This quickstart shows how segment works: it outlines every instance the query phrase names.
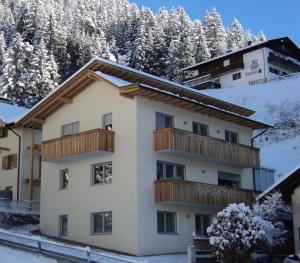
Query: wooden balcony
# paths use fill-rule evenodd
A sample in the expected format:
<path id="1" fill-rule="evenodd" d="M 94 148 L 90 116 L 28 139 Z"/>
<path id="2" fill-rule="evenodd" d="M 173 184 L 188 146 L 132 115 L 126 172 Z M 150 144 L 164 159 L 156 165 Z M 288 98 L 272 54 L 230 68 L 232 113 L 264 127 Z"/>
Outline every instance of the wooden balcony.
<path id="1" fill-rule="evenodd" d="M 259 167 L 260 163 L 259 150 L 260 149 L 240 144 L 231 144 L 222 140 L 206 136 L 197 135 L 190 132 L 173 128 L 166 128 L 162 129 L 154 130 L 154 148 L 156 152 L 166 152 L 183 155 L 186 157 L 201 159 L 205 161 L 216 162 L 224 164 L 243 168 L 252 167 Z"/>
<path id="2" fill-rule="evenodd" d="M 163 202 L 184 204 L 191 205 L 214 206 L 222 207 L 226 206 L 231 203 L 239 203 L 243 202 L 247 204 L 254 203 L 257 193 L 251 190 L 244 189 L 218 185 L 207 184 L 182 180 L 168 179 L 166 180 L 160 180 L 154 182 L 155 188 L 155 202 L 158 203 Z"/>
<path id="3" fill-rule="evenodd" d="M 300 70 L 300 65 L 291 60 L 282 58 L 276 55 L 272 55 L 270 54 L 268 58 L 268 62 L 271 64 L 282 67 L 286 68 L 294 72 L 299 72 Z"/>
<path id="4" fill-rule="evenodd" d="M 101 129 L 96 129 L 88 131 L 79 133 L 42 142 L 42 160 L 45 161 L 57 160 L 68 157 L 77 156 L 84 154 L 95 152 L 114 152 L 114 137 L 115 133 L 113 131 L 109 131 Z"/>

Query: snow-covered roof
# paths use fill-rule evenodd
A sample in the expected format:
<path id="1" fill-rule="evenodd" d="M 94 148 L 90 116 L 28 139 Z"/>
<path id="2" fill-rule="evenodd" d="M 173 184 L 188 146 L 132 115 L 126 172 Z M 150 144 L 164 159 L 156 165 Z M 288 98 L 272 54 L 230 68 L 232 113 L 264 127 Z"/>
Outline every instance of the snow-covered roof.
<path id="1" fill-rule="evenodd" d="M 95 74 L 96 74 L 102 78 L 115 85 L 119 87 L 127 86 L 128 85 L 133 84 L 133 83 L 126 81 L 111 75 L 106 74 L 100 71 L 96 71 Z"/>
<path id="2" fill-rule="evenodd" d="M 289 178 L 291 176 L 297 171 L 300 169 L 300 163 L 298 166 L 294 167 L 291 171 L 281 178 L 276 182 L 272 185 L 259 195 L 256 199 L 259 200 L 266 195 L 272 191 L 283 182 Z"/>
<path id="3" fill-rule="evenodd" d="M 7 123 L 11 123 L 16 121 L 27 112 L 29 111 L 29 109 L 3 102 L 0 102 L 0 118 L 3 122 Z"/>

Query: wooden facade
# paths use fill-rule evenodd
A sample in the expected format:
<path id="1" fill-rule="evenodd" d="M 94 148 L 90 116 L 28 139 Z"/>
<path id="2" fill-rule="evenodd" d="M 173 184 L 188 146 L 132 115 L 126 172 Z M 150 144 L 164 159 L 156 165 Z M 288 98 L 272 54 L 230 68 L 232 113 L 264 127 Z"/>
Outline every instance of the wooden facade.
<path id="1" fill-rule="evenodd" d="M 169 179 L 164 180 L 154 181 L 155 189 L 155 202 L 158 203 L 163 202 L 167 202 L 199 205 L 224 207 L 231 203 L 239 203 L 243 202 L 247 204 L 255 203 L 256 192 L 250 190 L 226 186 L 218 185 L 207 184 L 183 180 Z"/>
<path id="2" fill-rule="evenodd" d="M 259 149 L 257 148 L 239 144 L 232 144 L 220 139 L 199 135 L 186 131 L 174 128 L 166 128 L 162 129 L 154 130 L 154 148 L 156 152 L 167 151 L 173 151 L 187 153 L 197 157 L 201 157 L 209 159 L 243 167 L 259 167 L 260 163 L 259 153 Z"/>
<path id="3" fill-rule="evenodd" d="M 86 153 L 93 152 L 101 151 L 108 152 L 114 152 L 114 138 L 115 132 L 101 129 L 95 129 L 93 130 L 87 131 L 54 139 L 42 142 L 42 161 L 48 161 L 58 159 L 71 156 L 74 156 Z"/>

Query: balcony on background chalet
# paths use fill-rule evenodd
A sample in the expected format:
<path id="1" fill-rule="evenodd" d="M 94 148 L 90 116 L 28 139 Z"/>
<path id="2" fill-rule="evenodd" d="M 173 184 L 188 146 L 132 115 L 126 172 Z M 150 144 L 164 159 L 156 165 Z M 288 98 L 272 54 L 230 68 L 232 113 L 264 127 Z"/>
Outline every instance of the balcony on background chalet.
<path id="1" fill-rule="evenodd" d="M 155 202 L 158 203 L 164 202 L 162 203 L 184 204 L 188 205 L 211 206 L 224 207 L 231 203 L 240 203 L 251 204 L 255 202 L 255 199 L 258 193 L 252 190 L 250 190 L 239 188 L 221 185 L 217 185 L 188 181 L 184 180 L 170 179 L 163 180 L 158 180 L 154 182 L 155 190 Z"/>
<path id="2" fill-rule="evenodd" d="M 286 68 L 294 72 L 300 72 L 300 65 L 297 63 L 289 59 L 286 59 L 274 54 L 275 53 L 269 53 L 268 62 L 271 64 L 281 67 Z"/>
<path id="3" fill-rule="evenodd" d="M 194 89 L 200 90 L 207 89 L 212 89 L 221 88 L 221 84 L 218 83 L 212 80 L 211 75 L 208 74 L 208 75 L 198 77 L 185 81 L 183 84 Z"/>
<path id="4" fill-rule="evenodd" d="M 42 142 L 42 161 L 58 161 L 81 156 L 84 155 L 96 153 L 114 153 L 114 140 L 115 132 L 101 129 L 96 129 L 69 135 L 58 138 L 45 141 Z"/>
<path id="5" fill-rule="evenodd" d="M 186 131 L 174 128 L 162 128 L 154 131 L 154 148 L 156 152 L 161 152 L 179 155 L 184 157 L 228 165 L 243 168 L 256 167 L 260 167 L 259 149 L 257 148 L 241 144 L 229 143 L 224 140 L 196 134 Z"/>

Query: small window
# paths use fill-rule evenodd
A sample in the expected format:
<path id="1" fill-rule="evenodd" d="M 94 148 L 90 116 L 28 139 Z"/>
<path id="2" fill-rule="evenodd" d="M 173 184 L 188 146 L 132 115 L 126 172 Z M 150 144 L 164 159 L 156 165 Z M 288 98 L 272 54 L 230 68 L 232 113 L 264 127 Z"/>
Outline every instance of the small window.
<path id="1" fill-rule="evenodd" d="M 237 133 L 230 131 L 225 131 L 225 141 L 230 143 L 234 143 L 237 144 L 238 142 L 238 133 Z"/>
<path id="2" fill-rule="evenodd" d="M 269 67 L 269 68 L 270 73 L 277 74 L 275 75 L 280 75 L 280 71 L 278 69 L 271 67 Z"/>
<path id="3" fill-rule="evenodd" d="M 185 166 L 183 165 L 165 162 L 161 161 L 157 161 L 157 180 L 170 179 L 175 179 L 184 180 L 185 174 Z"/>
<path id="4" fill-rule="evenodd" d="M 241 185 L 241 179 L 239 174 L 228 173 L 226 172 L 219 171 L 218 174 L 218 185 L 224 185 L 232 187 L 240 187 Z"/>
<path id="5" fill-rule="evenodd" d="M 211 222 L 211 217 L 210 215 L 196 214 L 195 217 L 195 231 L 197 236 L 203 237 L 207 237 L 207 228 L 210 226 Z"/>
<path id="6" fill-rule="evenodd" d="M 9 170 L 17 168 L 17 163 L 18 155 L 16 154 L 10 154 L 12 155 L 3 156 L 2 159 L 2 170 Z"/>
<path id="7" fill-rule="evenodd" d="M 92 213 L 91 217 L 92 225 L 92 234 L 108 234 L 112 233 L 112 212 L 110 211 L 111 212 L 106 212 Z"/>
<path id="8" fill-rule="evenodd" d="M 112 181 L 112 162 L 108 162 L 106 163 L 102 163 L 93 165 L 92 168 L 92 184 L 96 184 L 111 183 Z"/>
<path id="9" fill-rule="evenodd" d="M 193 122 L 193 133 L 205 136 L 208 136 L 208 125 L 202 124 L 203 123 Z"/>
<path id="10" fill-rule="evenodd" d="M 226 60 L 224 60 L 223 65 L 225 67 L 230 65 L 230 60 L 228 59 Z"/>
<path id="11" fill-rule="evenodd" d="M 62 136 L 65 136 L 75 134 L 79 132 L 79 122 L 76 122 L 68 124 L 62 126 Z"/>
<path id="12" fill-rule="evenodd" d="M 158 211 L 157 214 L 157 232 L 160 234 L 175 234 L 176 232 L 176 213 L 172 212 L 166 212 Z"/>
<path id="13" fill-rule="evenodd" d="M 68 189 L 69 177 L 69 173 L 68 169 L 64 169 L 60 171 L 60 190 Z"/>
<path id="14" fill-rule="evenodd" d="M 6 127 L 0 127 L 0 138 L 4 138 L 8 136 L 8 128 Z"/>
<path id="15" fill-rule="evenodd" d="M 59 235 L 62 236 L 67 236 L 68 228 L 68 216 L 66 215 L 63 215 L 59 216 Z"/>
<path id="16" fill-rule="evenodd" d="M 241 79 L 241 73 L 239 72 L 237 73 L 236 73 L 232 75 L 232 79 L 235 81 L 236 80 Z"/>
<path id="17" fill-rule="evenodd" d="M 174 123 L 174 117 L 172 116 L 157 112 L 156 113 L 156 129 L 167 128 L 173 127 Z"/>
<path id="18" fill-rule="evenodd" d="M 109 114 L 104 114 L 103 117 L 103 128 L 106 130 L 112 131 L 112 113 L 107 113 Z"/>

